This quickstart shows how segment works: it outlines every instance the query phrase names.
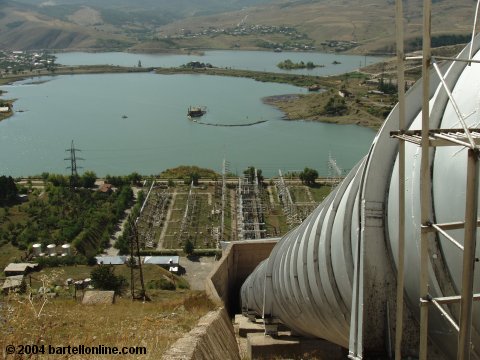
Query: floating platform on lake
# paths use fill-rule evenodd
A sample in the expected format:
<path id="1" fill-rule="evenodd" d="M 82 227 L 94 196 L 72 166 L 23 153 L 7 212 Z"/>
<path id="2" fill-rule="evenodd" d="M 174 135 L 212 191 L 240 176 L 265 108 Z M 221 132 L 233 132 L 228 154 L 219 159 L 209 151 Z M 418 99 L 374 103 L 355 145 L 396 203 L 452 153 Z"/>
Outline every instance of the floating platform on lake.
<path id="1" fill-rule="evenodd" d="M 199 117 L 203 116 L 206 112 L 206 107 L 200 106 L 190 106 L 187 113 L 188 117 L 192 118 Z"/>

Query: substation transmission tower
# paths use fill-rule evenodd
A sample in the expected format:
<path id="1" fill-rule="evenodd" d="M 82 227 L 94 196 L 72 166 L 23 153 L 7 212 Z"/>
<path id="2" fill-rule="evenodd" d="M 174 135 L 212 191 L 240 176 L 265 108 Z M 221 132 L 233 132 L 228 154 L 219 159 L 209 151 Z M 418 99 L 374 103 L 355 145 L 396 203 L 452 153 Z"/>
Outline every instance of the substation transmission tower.
<path id="1" fill-rule="evenodd" d="M 275 181 L 275 185 L 277 189 L 278 196 L 283 208 L 283 211 L 286 217 L 289 228 L 292 228 L 300 224 L 301 222 L 295 203 L 293 200 L 291 193 L 286 183 L 281 170 L 279 168 L 279 178 Z"/>
<path id="2" fill-rule="evenodd" d="M 70 185 L 73 190 L 76 186 L 77 184 L 78 174 L 77 169 L 83 167 L 78 167 L 77 164 L 77 160 L 83 160 L 85 159 L 76 156 L 76 152 L 80 152 L 82 150 L 75 148 L 74 143 L 74 141 L 72 140 L 70 149 L 66 149 L 65 151 L 70 153 L 70 157 L 65 158 L 64 160 L 69 160 L 71 165 L 66 168 L 71 170 Z"/>
<path id="3" fill-rule="evenodd" d="M 257 169 L 255 167 L 252 177 L 245 175 L 243 179 L 239 177 L 237 211 L 238 225 L 238 238 L 242 240 L 249 239 L 261 239 L 266 237 L 266 228 L 264 212 L 264 206 L 262 200 L 263 187 L 259 180 Z"/>
<path id="4" fill-rule="evenodd" d="M 229 162 L 227 162 L 224 158 L 223 162 L 222 171 L 222 185 L 221 206 L 221 218 L 220 237 L 220 241 L 224 241 L 225 239 L 225 214 L 226 198 L 227 192 L 226 179 L 226 175 L 229 170 Z M 217 248 L 220 248 L 220 244 L 221 243 L 217 242 Z"/>
<path id="5" fill-rule="evenodd" d="M 332 183 L 332 185 L 335 185 L 339 183 L 342 177 L 344 172 L 343 171 L 338 165 L 336 160 L 335 157 L 334 158 L 330 152 L 329 156 L 327 164 L 328 164 L 328 175 Z"/>

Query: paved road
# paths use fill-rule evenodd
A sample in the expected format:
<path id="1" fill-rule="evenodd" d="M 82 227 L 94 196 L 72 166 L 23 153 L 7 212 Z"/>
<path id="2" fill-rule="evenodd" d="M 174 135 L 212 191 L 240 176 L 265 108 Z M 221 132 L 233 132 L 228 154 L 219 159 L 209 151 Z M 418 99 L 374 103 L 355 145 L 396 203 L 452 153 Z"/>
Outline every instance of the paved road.
<path id="1" fill-rule="evenodd" d="M 192 290 L 205 290 L 205 282 L 208 276 L 212 270 L 216 262 L 214 257 L 200 257 L 196 259 L 192 260 L 185 257 L 180 257 L 180 265 L 184 267 L 186 271 L 185 277 L 189 283 Z"/>

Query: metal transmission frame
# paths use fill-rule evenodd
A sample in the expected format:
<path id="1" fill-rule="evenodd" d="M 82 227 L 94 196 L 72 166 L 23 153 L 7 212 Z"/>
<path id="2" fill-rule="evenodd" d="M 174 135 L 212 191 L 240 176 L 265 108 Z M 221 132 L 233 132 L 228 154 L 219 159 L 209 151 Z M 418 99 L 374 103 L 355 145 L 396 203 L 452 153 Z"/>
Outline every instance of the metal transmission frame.
<path id="1" fill-rule="evenodd" d="M 257 170 L 255 167 L 254 170 L 253 179 L 249 179 L 246 175 L 243 180 L 239 176 L 237 210 L 238 227 L 237 225 L 238 238 L 242 240 L 249 239 L 261 239 L 266 237 L 266 233 L 264 217 L 264 207 L 261 194 L 263 190 L 261 186 L 258 182 L 258 175 Z"/>
<path id="2" fill-rule="evenodd" d="M 327 160 L 328 171 L 328 175 L 331 181 L 332 185 L 333 186 L 338 185 L 338 184 L 341 180 L 343 176 L 343 171 L 338 165 L 335 158 L 329 153 L 328 162 Z"/>
<path id="3" fill-rule="evenodd" d="M 75 148 L 74 143 L 74 141 L 72 140 L 70 149 L 66 149 L 65 151 L 70 153 L 70 157 L 64 159 L 64 160 L 68 160 L 72 163 L 71 164 L 67 169 L 71 169 L 71 173 L 70 184 L 71 188 L 75 188 L 78 175 L 77 168 L 81 168 L 82 167 L 77 167 L 77 160 L 85 160 L 85 159 L 77 157 L 76 152 L 82 150 Z"/>
<path id="4" fill-rule="evenodd" d="M 229 170 L 230 163 L 228 162 L 224 159 L 222 165 L 222 183 L 221 206 L 221 218 L 220 237 L 216 244 L 217 248 L 220 248 L 220 241 L 224 241 L 225 239 L 225 214 L 226 198 L 227 192 L 226 179 L 226 175 Z"/>
<path id="5" fill-rule="evenodd" d="M 399 263 L 397 277 L 397 327 L 395 347 L 395 359 L 400 360 L 403 326 L 403 312 L 405 233 L 405 141 L 421 147 L 421 170 L 420 193 L 421 220 L 420 261 L 420 343 L 419 356 L 420 360 L 427 360 L 428 336 L 428 314 L 430 305 L 433 305 L 458 333 L 457 360 L 470 359 L 473 301 L 480 300 L 480 294 L 473 294 L 476 240 L 478 223 L 477 216 L 478 211 L 480 138 L 480 131 L 468 128 L 465 119 L 438 65 L 436 60 L 463 61 L 470 65 L 479 61 L 472 59 L 475 31 L 480 0 L 477 3 L 468 59 L 437 57 L 431 57 L 431 0 L 424 0 L 423 29 L 423 57 L 404 57 L 403 42 L 403 15 L 402 0 L 396 0 L 397 49 L 399 102 L 399 130 L 391 133 L 393 137 L 399 139 L 399 238 L 398 245 Z M 432 200 L 432 183 L 430 171 L 431 162 L 430 149 L 443 146 L 459 146 L 468 150 L 465 201 L 465 221 L 435 224 L 431 208 Z M 461 295 L 456 296 L 432 297 L 429 291 L 429 245 L 434 233 L 440 234 L 463 252 Z M 422 107 L 422 130 L 405 130 L 404 60 L 418 60 L 422 59 L 423 96 Z M 441 86 L 448 97 L 461 125 L 461 129 L 430 129 L 430 71 L 432 66 L 440 80 Z M 442 306 L 460 302 L 460 314 L 458 325 L 449 311 Z M 464 228 L 464 241 L 462 245 L 445 231 Z"/>
<path id="6" fill-rule="evenodd" d="M 192 180 L 189 191 L 188 195 L 184 214 L 181 221 L 179 233 L 179 241 L 184 246 L 187 241 L 191 241 L 191 235 L 189 231 L 189 227 L 191 227 L 196 220 L 197 194 L 195 190 L 194 181 Z M 192 242 L 193 245 L 196 242 Z"/>

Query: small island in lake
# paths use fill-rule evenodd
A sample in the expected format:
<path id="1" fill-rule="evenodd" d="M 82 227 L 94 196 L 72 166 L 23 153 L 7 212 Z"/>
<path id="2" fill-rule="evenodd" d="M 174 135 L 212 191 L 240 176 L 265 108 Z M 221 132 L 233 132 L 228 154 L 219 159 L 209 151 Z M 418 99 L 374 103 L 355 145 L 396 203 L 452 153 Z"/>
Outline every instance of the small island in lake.
<path id="1" fill-rule="evenodd" d="M 286 60 L 281 62 L 277 64 L 277 67 L 284 70 L 303 69 L 313 69 L 319 67 L 323 67 L 326 65 L 322 65 L 314 64 L 314 63 L 310 61 L 306 63 L 302 61 L 295 63 L 293 62 L 289 59 Z"/>
<path id="2" fill-rule="evenodd" d="M 193 69 L 211 69 L 215 67 L 212 64 L 208 63 L 204 63 L 197 61 L 192 61 L 188 63 L 180 66 L 182 67 L 180 68 Z"/>

